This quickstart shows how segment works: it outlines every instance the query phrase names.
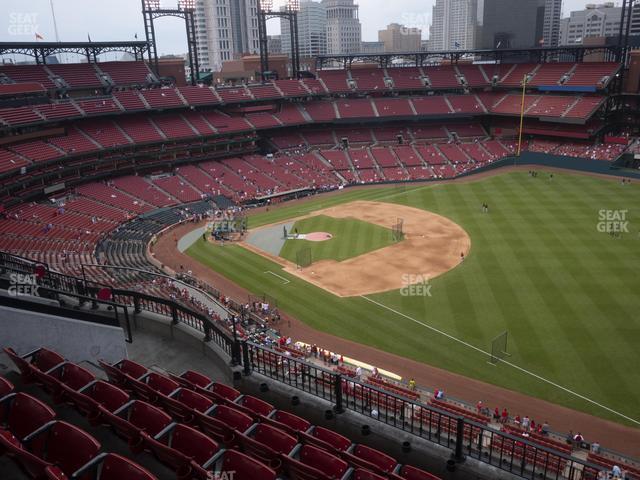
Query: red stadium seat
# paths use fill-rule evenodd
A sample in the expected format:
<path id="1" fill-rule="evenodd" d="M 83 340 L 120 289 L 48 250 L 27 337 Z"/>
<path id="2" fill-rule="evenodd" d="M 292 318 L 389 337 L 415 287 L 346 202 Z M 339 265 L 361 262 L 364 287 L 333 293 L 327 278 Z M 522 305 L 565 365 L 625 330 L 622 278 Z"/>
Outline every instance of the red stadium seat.
<path id="1" fill-rule="evenodd" d="M 289 455 L 298 442 L 296 438 L 272 426 L 265 424 L 258 424 L 245 435 L 243 433 L 239 438 L 242 451 L 272 468 L 277 471 L 281 470 L 282 464 L 281 455 Z"/>
<path id="2" fill-rule="evenodd" d="M 190 370 L 187 370 L 178 376 L 174 374 L 168 373 L 171 378 L 179 383 L 184 387 L 194 389 L 195 386 L 206 388 L 213 383 L 210 378 L 198 372 Z"/>
<path id="3" fill-rule="evenodd" d="M 100 406 L 100 417 L 102 421 L 113 428 L 116 434 L 128 441 L 129 445 L 133 452 L 139 452 L 144 448 L 144 444 L 141 433 L 144 432 L 151 436 L 155 436 L 172 423 L 172 418 L 167 414 L 161 410 L 149 404 L 139 400 L 133 400 L 113 413 L 109 412 L 106 408 Z"/>
<path id="4" fill-rule="evenodd" d="M 118 386 L 127 390 L 131 389 L 129 378 L 138 379 L 149 371 L 143 366 L 126 358 L 115 364 L 111 365 L 99 359 L 100 366 L 105 370 L 110 382 Z"/>
<path id="5" fill-rule="evenodd" d="M 0 404 L 0 409 L 3 413 L 3 418 L 0 418 L 0 448 L 15 447 L 20 447 L 23 439 L 27 436 L 55 418 L 56 414 L 52 409 L 37 399 L 22 392 L 6 395 Z"/>
<path id="6" fill-rule="evenodd" d="M 4 397 L 10 393 L 14 390 L 14 388 L 13 384 L 6 379 L 2 377 L 0 377 L 0 398 Z M 0 415 L 0 418 L 2 418 L 2 415 Z"/>
<path id="7" fill-rule="evenodd" d="M 119 409 L 129 401 L 130 397 L 126 392 L 112 384 L 99 380 L 91 383 L 77 392 L 73 391 L 66 391 L 65 394 L 69 402 L 82 414 L 88 417 L 92 424 L 99 423 L 100 412 L 99 405 L 112 413 Z"/>
<path id="8" fill-rule="evenodd" d="M 407 465 L 401 466 L 400 472 L 396 475 L 389 477 L 393 479 L 400 478 L 410 480 L 441 480 L 440 477 L 434 475 L 420 469 Z"/>
<path id="9" fill-rule="evenodd" d="M 309 433 L 300 432 L 299 436 L 303 442 L 317 446 L 331 452 L 340 451 L 346 452 L 352 444 L 351 440 L 331 430 L 316 425 Z"/>
<path id="10" fill-rule="evenodd" d="M 34 369 L 45 372 L 51 369 L 64 361 L 64 357 L 53 351 L 45 348 L 41 348 L 20 357 L 11 347 L 6 347 L 4 350 L 21 372 L 24 382 L 28 383 L 34 381 Z"/>
<path id="11" fill-rule="evenodd" d="M 116 454 L 110 453 L 105 453 L 98 456 L 93 460 L 82 467 L 72 478 L 74 479 L 101 480 L 157 480 L 157 478 L 145 469 L 128 459 Z"/>
<path id="12" fill-rule="evenodd" d="M 348 452 L 341 452 L 341 457 L 353 465 L 379 473 L 389 474 L 397 467 L 398 463 L 394 458 L 389 456 L 384 453 L 361 444 L 358 444 Z"/>
<path id="13" fill-rule="evenodd" d="M 164 409 L 171 414 L 173 418 L 183 423 L 190 424 L 196 421 L 196 412 L 205 413 L 211 409 L 215 404 L 213 400 L 205 396 L 185 388 L 179 388 L 172 393 L 169 397 L 162 397 L 160 402 Z"/>
<path id="14" fill-rule="evenodd" d="M 95 380 L 95 376 L 87 370 L 77 365 L 70 362 L 65 362 L 46 372 L 35 371 L 35 374 L 38 381 L 43 384 L 45 390 L 52 394 L 54 401 L 58 403 L 63 400 L 69 391 L 73 392 L 81 389 L 90 383 Z"/>
<path id="15" fill-rule="evenodd" d="M 197 414 L 197 422 L 200 428 L 218 442 L 221 442 L 228 446 L 232 446 L 237 444 L 237 436 L 236 431 L 242 433 L 246 431 L 254 422 L 252 418 L 244 413 L 225 405 L 218 405 L 216 408 L 206 414 Z"/>
<path id="16" fill-rule="evenodd" d="M 206 388 L 199 387 L 195 390 L 202 394 L 218 400 L 223 399 L 233 402 L 241 395 L 239 391 L 233 388 L 221 383 L 214 382 Z"/>
<path id="17" fill-rule="evenodd" d="M 319 448 L 309 445 L 304 445 L 297 454 L 297 458 L 289 457 L 283 457 L 287 474 L 294 479 L 315 480 L 342 479 L 349 467 L 345 461 Z"/>
<path id="18" fill-rule="evenodd" d="M 258 461 L 244 454 L 234 450 L 225 450 L 216 460 L 213 478 L 221 472 L 235 472 L 234 477 L 239 479 L 264 480 L 275 480 L 277 476 L 276 472 Z"/>
<path id="19" fill-rule="evenodd" d="M 236 403 L 244 407 L 255 414 L 266 416 L 270 414 L 274 411 L 274 407 L 269 403 L 252 396 L 244 395 L 238 399 Z"/>
<path id="20" fill-rule="evenodd" d="M 101 446 L 92 436 L 75 426 L 61 421 L 54 421 L 47 424 L 26 438 L 24 442 L 25 449 L 15 449 L 9 452 L 30 476 L 34 478 L 66 478 L 70 476 L 81 467 L 96 457 Z"/>
<path id="21" fill-rule="evenodd" d="M 179 384 L 173 380 L 169 378 L 154 372 L 148 372 L 138 379 L 130 379 L 129 382 L 135 395 L 142 400 L 152 403 L 160 402 L 160 396 L 168 396 L 179 388 Z"/>
<path id="22" fill-rule="evenodd" d="M 190 479 L 195 478 L 207 479 L 207 468 L 213 463 L 214 457 L 219 449 L 218 444 L 204 434 L 188 426 L 181 424 L 174 424 L 153 438 L 143 432 L 146 447 L 153 453 L 158 460 L 176 471 L 179 479 Z"/>
<path id="23" fill-rule="evenodd" d="M 261 419 L 262 422 L 268 423 L 278 428 L 294 435 L 300 432 L 306 432 L 311 427 L 311 423 L 304 419 L 288 412 L 280 410 L 277 410 L 269 417 Z"/>
<path id="24" fill-rule="evenodd" d="M 384 477 L 367 470 L 361 469 L 360 468 L 355 470 L 353 477 L 354 480 L 387 480 L 387 477 Z"/>

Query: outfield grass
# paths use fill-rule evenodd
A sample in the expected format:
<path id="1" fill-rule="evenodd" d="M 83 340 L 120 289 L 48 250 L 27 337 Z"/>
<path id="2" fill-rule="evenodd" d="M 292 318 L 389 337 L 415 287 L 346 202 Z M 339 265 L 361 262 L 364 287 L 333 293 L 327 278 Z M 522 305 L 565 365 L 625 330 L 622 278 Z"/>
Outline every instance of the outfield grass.
<path id="1" fill-rule="evenodd" d="M 289 205 L 250 218 L 251 226 L 276 222 L 343 202 L 360 199 L 394 202 L 432 211 L 454 220 L 468 232 L 472 241 L 472 250 L 462 265 L 432 281 L 431 297 L 404 297 L 397 291 L 363 297 L 341 299 L 281 271 L 279 266 L 238 246 L 219 248 L 203 242 L 196 243 L 187 253 L 249 290 L 277 297 L 279 307 L 315 328 L 400 355 L 630 425 L 634 423 L 501 363 L 495 367 L 488 365 L 484 355 L 369 301 L 377 302 L 487 351 L 492 338 L 506 329 L 510 334 L 510 362 L 637 420 L 640 395 L 640 295 L 638 277 L 640 265 L 640 187 L 578 175 L 556 174 L 552 180 L 542 173 L 535 179 L 524 173 L 509 173 L 474 182 L 409 187 L 404 192 L 392 187 L 347 190 L 342 194 Z M 601 209 L 614 210 L 628 209 L 629 233 L 618 240 L 596 230 Z M 262 274 L 266 271 L 274 271 L 292 282 L 285 285 L 276 277 Z M 480 206 L 484 201 L 490 205 L 490 214 L 482 214 Z"/>
<path id="2" fill-rule="evenodd" d="M 332 238 L 326 241 L 318 242 L 290 239 L 286 241 L 280 253 L 281 257 L 296 263 L 297 252 L 303 249 L 310 249 L 313 262 L 328 259 L 341 261 L 361 255 L 393 244 L 392 231 L 386 228 L 356 219 L 342 219 L 329 217 L 325 215 L 317 215 L 313 217 L 300 220 L 295 223 L 292 231 L 296 231 L 301 234 L 316 232 L 324 232 L 332 234 Z"/>

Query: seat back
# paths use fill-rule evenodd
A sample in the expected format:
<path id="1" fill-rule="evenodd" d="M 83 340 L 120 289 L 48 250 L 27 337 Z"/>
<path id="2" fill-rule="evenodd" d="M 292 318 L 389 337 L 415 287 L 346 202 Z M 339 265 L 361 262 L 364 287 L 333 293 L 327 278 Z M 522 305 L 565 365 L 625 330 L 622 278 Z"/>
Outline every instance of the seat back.
<path id="1" fill-rule="evenodd" d="M 180 386 L 177 382 L 169 378 L 154 372 L 148 374 L 145 379 L 147 384 L 149 388 L 166 396 L 170 395 L 173 392 Z"/>
<path id="2" fill-rule="evenodd" d="M 285 411 L 277 410 L 270 418 L 275 421 L 285 425 L 293 430 L 297 432 L 303 432 L 307 431 L 311 427 L 311 423 L 307 420 Z"/>
<path id="3" fill-rule="evenodd" d="M 14 390 L 14 388 L 13 384 L 6 379 L 2 377 L 0 377 L 0 398 L 4 397 L 10 393 Z M 2 418 L 1 415 L 0 418 Z"/>
<path id="4" fill-rule="evenodd" d="M 54 419 L 56 415 L 54 411 L 41 401 L 25 393 L 19 392 L 15 394 L 10 405 L 7 420 L 7 427 L 18 439 L 22 439 L 46 423 Z"/>
<path id="5" fill-rule="evenodd" d="M 218 405 L 213 413 L 213 416 L 220 421 L 224 423 L 231 428 L 243 432 L 247 430 L 253 423 L 253 419 L 247 415 L 232 408 L 224 405 Z"/>
<path id="6" fill-rule="evenodd" d="M 309 436 L 310 443 L 315 443 L 315 441 L 319 441 L 319 446 L 325 449 L 328 444 L 333 450 L 346 451 L 351 445 L 351 441 L 347 438 L 331 430 L 316 425 Z"/>
<path id="7" fill-rule="evenodd" d="M 147 368 L 140 364 L 133 361 L 127 359 L 123 359 L 114 366 L 127 375 L 135 379 L 138 379 L 142 376 L 148 371 Z"/>
<path id="8" fill-rule="evenodd" d="M 124 388 L 128 383 L 128 376 L 123 372 L 119 369 L 99 359 L 99 363 L 107 375 L 110 382 L 113 384 Z"/>
<path id="9" fill-rule="evenodd" d="M 95 380 L 95 376 L 89 371 L 75 364 L 68 362 L 63 365 L 60 370 L 61 370 L 59 380 L 67 386 L 74 390 L 78 390 Z"/>
<path id="10" fill-rule="evenodd" d="M 226 450 L 223 455 L 221 471 L 226 472 L 234 471 L 237 478 L 243 479 L 260 480 L 276 480 L 276 472 L 263 464 L 241 453 L 234 450 Z"/>
<path id="11" fill-rule="evenodd" d="M 99 480 L 157 480 L 157 478 L 145 469 L 137 464 L 127 459 L 116 454 L 110 453 L 104 459 Z"/>
<path id="12" fill-rule="evenodd" d="M 185 389 L 183 388 L 178 390 L 172 398 L 199 412 L 204 412 L 210 409 L 214 404 L 214 403 L 211 399 L 204 396 L 191 390 Z"/>
<path id="13" fill-rule="evenodd" d="M 319 469 L 306 464 L 302 461 L 289 457 L 283 456 L 283 462 L 288 478 L 292 480 L 335 480 L 335 478 L 331 477 Z"/>
<path id="14" fill-rule="evenodd" d="M 242 451 L 246 454 L 277 470 L 281 464 L 279 452 L 278 452 L 269 445 L 259 441 L 255 437 L 251 437 L 243 434 L 239 434 L 238 437 L 241 448 Z"/>
<path id="15" fill-rule="evenodd" d="M 196 422 L 199 428 L 206 434 L 220 443 L 224 443 L 227 446 L 235 442 L 235 436 L 232 428 L 216 418 L 202 414 L 197 414 L 196 418 Z"/>
<path id="16" fill-rule="evenodd" d="M 63 362 L 64 362 L 64 358 L 58 353 L 51 350 L 45 348 L 41 348 L 33 355 L 31 363 L 38 369 L 44 372 L 49 370 Z"/>
<path id="17" fill-rule="evenodd" d="M 210 385 L 212 380 L 208 377 L 198 372 L 194 372 L 193 370 L 187 370 L 180 375 L 180 378 L 184 381 L 188 382 L 192 385 L 196 385 L 199 387 L 205 388 Z"/>
<path id="18" fill-rule="evenodd" d="M 299 460 L 305 464 L 321 471 L 330 477 L 341 478 L 348 469 L 348 464 L 343 460 L 319 448 L 309 445 L 305 445 L 300 449 L 299 456 Z"/>
<path id="19" fill-rule="evenodd" d="M 62 421 L 57 421 L 46 431 L 41 434 L 47 438 L 42 442 L 34 442 L 35 448 L 29 450 L 34 454 L 50 463 L 59 467 L 63 472 L 69 476 L 85 464 L 93 459 L 98 453 L 101 447 L 100 443 L 86 432 L 75 426 Z"/>
<path id="20" fill-rule="evenodd" d="M 96 401 L 106 409 L 112 413 L 127 403 L 130 398 L 126 392 L 112 384 L 99 380 L 91 387 L 86 391 L 86 395 Z"/>
<path id="21" fill-rule="evenodd" d="M 133 403 L 128 412 L 128 421 L 135 426 L 143 430 L 151 436 L 155 436 L 172 422 L 172 418 L 162 410 L 144 402 L 135 400 Z"/>
<path id="22" fill-rule="evenodd" d="M 13 348 L 9 347 L 5 347 L 3 350 L 16 366 L 21 373 L 24 380 L 30 379 L 33 375 L 33 368 L 30 363 L 18 355 Z"/>
<path id="23" fill-rule="evenodd" d="M 400 470 L 400 477 L 409 480 L 440 480 L 440 477 L 412 466 L 404 465 Z"/>
<path id="24" fill-rule="evenodd" d="M 239 404 L 253 412 L 260 415 L 268 416 L 274 409 L 272 405 L 264 401 L 252 396 L 245 395 L 239 400 Z"/>
<path id="25" fill-rule="evenodd" d="M 221 383 L 213 383 L 209 388 L 211 391 L 224 398 L 231 401 L 235 401 L 240 395 L 239 391 L 233 388 Z"/>
<path id="26" fill-rule="evenodd" d="M 355 480 L 387 480 L 387 478 L 376 474 L 364 469 L 356 469 L 354 473 L 353 478 Z"/>
<path id="27" fill-rule="evenodd" d="M 361 444 L 357 444 L 354 450 L 354 455 L 357 457 L 375 465 L 384 472 L 390 473 L 396 468 L 397 462 L 394 458 L 380 451 Z"/>
<path id="28" fill-rule="evenodd" d="M 265 445 L 267 445 L 272 449 L 278 453 L 288 455 L 298 442 L 296 438 L 270 425 L 262 424 L 258 424 L 253 433 L 253 438 L 257 441 Z"/>
<path id="29" fill-rule="evenodd" d="M 202 465 L 213 457 L 220 448 L 217 443 L 202 433 L 186 425 L 179 424 L 171 431 L 170 447 L 192 458 L 197 464 Z"/>

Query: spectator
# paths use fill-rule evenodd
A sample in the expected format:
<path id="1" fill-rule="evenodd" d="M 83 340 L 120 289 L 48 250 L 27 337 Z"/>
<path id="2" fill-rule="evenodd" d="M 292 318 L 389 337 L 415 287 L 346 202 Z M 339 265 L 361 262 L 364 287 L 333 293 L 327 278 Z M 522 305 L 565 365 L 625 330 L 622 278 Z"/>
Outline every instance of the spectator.
<path id="1" fill-rule="evenodd" d="M 623 478 L 623 474 L 621 469 L 618 465 L 614 465 L 612 469 L 611 474 L 614 479 L 619 479 Z"/>
<path id="2" fill-rule="evenodd" d="M 503 424 L 507 423 L 509 416 L 506 407 L 504 408 L 503 409 L 501 415 L 501 421 Z"/>
<path id="3" fill-rule="evenodd" d="M 436 389 L 434 393 L 434 397 L 439 400 L 443 399 L 444 397 L 444 391 L 439 389 Z"/>
<path id="4" fill-rule="evenodd" d="M 480 414 L 482 413 L 483 407 L 483 402 L 480 400 L 479 400 L 476 405 L 477 413 Z"/>
<path id="5" fill-rule="evenodd" d="M 499 409 L 497 406 L 494 411 L 493 418 L 495 421 L 499 421 L 500 417 L 500 414 Z"/>
<path id="6" fill-rule="evenodd" d="M 514 419 L 514 423 L 519 426 L 520 426 L 521 422 L 521 417 L 518 415 L 516 415 Z"/>
<path id="7" fill-rule="evenodd" d="M 526 430 L 528 430 L 530 425 L 530 420 L 528 416 L 525 416 L 522 420 L 522 428 Z"/>
<path id="8" fill-rule="evenodd" d="M 584 440 L 584 438 L 581 434 L 580 432 L 577 432 L 573 438 L 574 443 L 578 446 L 580 446 Z"/>
<path id="9" fill-rule="evenodd" d="M 359 379 L 361 379 L 362 373 L 362 369 L 359 365 L 356 369 L 356 377 Z"/>
<path id="10" fill-rule="evenodd" d="M 548 435 L 549 433 L 550 427 L 547 421 L 545 421 L 541 428 L 541 431 L 542 435 Z"/>
<path id="11" fill-rule="evenodd" d="M 596 441 L 595 441 L 591 444 L 590 449 L 591 453 L 598 454 L 600 453 L 600 444 Z"/>
<path id="12" fill-rule="evenodd" d="M 566 443 L 568 444 L 572 444 L 573 442 L 573 434 L 572 430 L 570 430 L 566 437 Z"/>
<path id="13" fill-rule="evenodd" d="M 415 391 L 416 389 L 416 383 L 415 379 L 411 378 L 409 382 L 409 389 Z"/>

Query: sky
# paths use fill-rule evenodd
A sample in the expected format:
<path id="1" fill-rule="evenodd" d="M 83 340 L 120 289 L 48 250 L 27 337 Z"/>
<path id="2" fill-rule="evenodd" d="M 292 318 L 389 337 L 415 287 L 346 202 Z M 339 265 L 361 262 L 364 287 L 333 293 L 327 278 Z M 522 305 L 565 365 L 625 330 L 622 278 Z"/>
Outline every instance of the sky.
<path id="1" fill-rule="evenodd" d="M 86 41 L 89 34 L 92 41 L 133 40 L 136 32 L 140 40 L 144 40 L 144 31 L 140 0 L 53 0 L 60 41 Z M 431 9 L 436 0 L 356 0 L 360 7 L 360 20 L 362 24 L 363 41 L 377 41 L 377 32 L 393 22 L 423 29 L 423 38 L 428 37 L 428 29 L 431 22 Z M 35 31 L 47 41 L 56 41 L 50 5 L 50 0 L 0 0 L 0 42 L 35 41 Z M 156 30 L 159 54 L 180 54 L 186 51 L 184 23 L 180 19 L 164 18 L 157 21 Z M 564 0 L 563 9 L 563 16 L 567 16 L 570 11 L 584 8 L 587 3 L 603 3 L 604 0 Z M 269 33 L 276 35 L 279 31 L 278 20 L 271 20 L 268 24 Z M 162 6 L 172 7 L 177 4 L 177 0 L 162 0 Z M 275 0 L 276 6 L 285 0 Z M 514 5 L 521 0 L 513 0 Z M 621 0 L 616 0 L 616 4 L 621 4 Z"/>

